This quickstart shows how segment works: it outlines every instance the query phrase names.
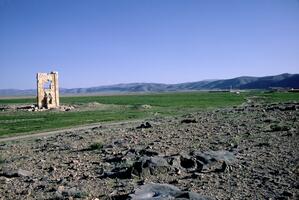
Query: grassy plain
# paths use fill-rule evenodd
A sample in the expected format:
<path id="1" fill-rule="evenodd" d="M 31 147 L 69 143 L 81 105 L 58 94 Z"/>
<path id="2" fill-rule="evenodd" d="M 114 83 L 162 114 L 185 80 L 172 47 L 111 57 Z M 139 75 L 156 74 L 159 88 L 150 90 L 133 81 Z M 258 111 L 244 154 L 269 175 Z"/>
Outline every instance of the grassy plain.
<path id="1" fill-rule="evenodd" d="M 299 101 L 299 93 L 268 93 L 246 92 L 239 94 L 230 93 L 192 92 L 187 93 L 172 93 L 150 94 L 126 95 L 104 96 L 87 96 L 61 97 L 61 104 L 71 105 L 84 106 L 90 103 L 99 103 L 112 106 L 107 106 L 103 109 L 94 108 L 87 110 L 82 110 L 78 109 L 73 111 L 66 112 L 56 111 L 32 112 L 24 111 L 8 112 L 4 111 L 0 112 L 0 137 L 6 137 L 10 135 L 39 132 L 40 131 L 56 130 L 62 128 L 78 126 L 85 124 L 89 124 L 101 122 L 140 119 L 161 116 L 177 115 L 200 110 L 218 108 L 228 107 L 242 104 L 248 97 L 257 96 L 267 102 L 276 102 Z M 35 104 L 35 98 L 22 98 L 18 99 L 14 98 L 12 99 L 0 99 L 0 105 L 13 104 Z M 150 105 L 152 108 L 144 108 L 143 105 Z"/>

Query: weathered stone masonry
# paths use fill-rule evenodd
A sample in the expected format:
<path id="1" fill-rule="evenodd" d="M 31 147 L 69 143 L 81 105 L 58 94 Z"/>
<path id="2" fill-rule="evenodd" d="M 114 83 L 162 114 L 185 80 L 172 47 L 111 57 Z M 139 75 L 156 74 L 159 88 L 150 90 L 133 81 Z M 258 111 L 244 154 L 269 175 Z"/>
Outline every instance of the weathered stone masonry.
<path id="1" fill-rule="evenodd" d="M 49 73 L 37 73 L 37 104 L 38 108 L 48 108 L 46 109 L 59 107 L 59 93 L 58 76 L 58 72 L 53 72 Z"/>

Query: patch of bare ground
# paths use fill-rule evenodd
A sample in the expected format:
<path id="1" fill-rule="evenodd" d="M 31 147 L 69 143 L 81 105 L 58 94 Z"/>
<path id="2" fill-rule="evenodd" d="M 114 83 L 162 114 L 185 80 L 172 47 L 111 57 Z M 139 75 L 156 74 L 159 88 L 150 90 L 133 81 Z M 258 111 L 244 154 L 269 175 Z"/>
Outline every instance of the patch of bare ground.
<path id="1" fill-rule="evenodd" d="M 192 113 L 179 117 L 153 119 L 143 123 L 137 122 L 116 124 L 112 126 L 105 125 L 78 130 L 66 131 L 61 133 L 30 139 L 0 143 L 0 199 L 160 199 L 298 199 L 299 181 L 299 133 L 299 103 L 263 104 L 250 103 L 239 107 Z"/>

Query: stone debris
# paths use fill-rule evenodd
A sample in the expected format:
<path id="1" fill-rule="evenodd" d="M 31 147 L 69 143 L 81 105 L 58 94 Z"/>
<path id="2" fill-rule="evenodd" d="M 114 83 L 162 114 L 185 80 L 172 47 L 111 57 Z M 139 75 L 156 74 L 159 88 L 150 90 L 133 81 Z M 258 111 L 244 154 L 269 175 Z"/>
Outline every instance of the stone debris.
<path id="1" fill-rule="evenodd" d="M 225 150 L 217 151 L 209 151 L 205 152 L 195 151 L 191 152 L 189 156 L 184 154 L 177 156 L 178 155 L 170 156 L 159 156 L 158 157 L 159 153 L 144 155 L 144 148 L 138 152 L 131 149 L 127 152 L 135 151 L 136 154 L 130 156 L 129 158 L 127 153 L 123 156 L 118 155 L 114 157 L 107 158 L 105 161 L 115 165 L 111 172 L 105 172 L 102 177 L 117 178 L 124 179 L 134 177 L 132 176 L 146 177 L 162 175 L 174 173 L 178 171 L 193 172 L 225 172 L 225 170 L 233 161 L 235 156 L 232 152 L 224 151 Z M 122 161 L 129 161 L 133 164 L 130 164 L 125 167 L 117 167 Z"/>
<path id="2" fill-rule="evenodd" d="M 62 105 L 58 107 L 54 107 L 47 109 L 43 107 L 44 108 L 38 108 L 38 106 L 36 105 L 17 105 L 19 106 L 13 105 L 0 105 L 0 111 L 9 112 L 27 111 L 29 112 L 46 111 L 53 110 L 57 111 L 61 111 L 65 112 L 70 111 L 75 109 L 75 107 L 73 106 L 66 105 Z"/>
<path id="3" fill-rule="evenodd" d="M 140 108 L 145 109 L 151 109 L 153 107 L 151 105 L 145 104 L 140 106 L 142 107 Z"/>
<path id="4" fill-rule="evenodd" d="M 21 169 L 15 170 L 4 169 L 3 171 L 0 171 L 0 177 L 2 176 L 7 178 L 18 177 L 28 177 L 32 176 L 32 172 L 25 170 Z"/>
<path id="5" fill-rule="evenodd" d="M 197 162 L 197 167 L 198 171 L 205 172 L 224 172 L 227 166 L 233 161 L 235 157 L 233 153 L 228 151 L 222 150 L 218 151 L 205 151 L 207 152 L 195 151 L 190 154 L 193 155 Z"/>
<path id="6" fill-rule="evenodd" d="M 182 123 L 186 123 L 187 124 L 192 123 L 196 123 L 198 122 L 194 119 L 184 119 L 180 122 Z"/>
<path id="7" fill-rule="evenodd" d="M 144 128 L 146 123 L 133 122 L 124 124 L 108 124 L 101 126 L 79 130 L 66 131 L 62 133 L 0 144 L 0 199 L 128 199 L 132 198 L 139 199 L 203 199 L 207 196 L 212 199 L 299 199 L 298 192 L 299 184 L 298 180 L 299 170 L 298 158 L 299 152 L 298 134 L 299 126 L 299 103 L 256 104 L 252 102 L 238 107 L 196 112 L 182 116 L 148 119 L 151 128 Z M 90 151 L 91 144 L 96 144 L 96 141 L 100 141 L 96 150 Z M 193 119 L 197 123 L 180 123 L 186 119 Z M 276 124 L 280 127 L 273 126 L 269 127 Z M 139 125 L 143 127 L 137 129 Z"/>
<path id="8" fill-rule="evenodd" d="M 153 126 L 148 122 L 144 123 L 141 124 L 141 125 L 136 128 L 138 129 L 145 129 L 150 128 Z"/>
<path id="9" fill-rule="evenodd" d="M 153 175 L 165 174 L 166 173 L 170 171 L 171 171 L 171 167 L 168 163 L 167 160 L 162 157 L 157 156 L 153 157 L 150 157 L 144 156 L 134 163 L 133 168 L 133 173 L 134 173 L 139 176 L 146 177 Z"/>

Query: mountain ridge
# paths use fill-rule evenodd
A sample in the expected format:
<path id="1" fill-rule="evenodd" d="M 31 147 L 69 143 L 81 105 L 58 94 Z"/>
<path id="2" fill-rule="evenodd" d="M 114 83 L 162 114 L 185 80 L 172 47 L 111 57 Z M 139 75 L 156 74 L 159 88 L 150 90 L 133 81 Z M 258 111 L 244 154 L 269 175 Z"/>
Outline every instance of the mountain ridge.
<path id="1" fill-rule="evenodd" d="M 179 83 L 175 84 L 153 83 L 122 83 L 111 85 L 98 86 L 85 88 L 72 88 L 68 89 L 64 88 L 60 88 L 61 94 L 76 94 L 109 93 L 123 93 L 146 92 L 164 92 L 187 91 L 214 90 L 229 90 L 230 88 L 237 89 L 269 89 L 272 87 L 295 88 L 299 88 L 299 74 L 293 74 L 285 73 L 283 74 L 268 76 L 259 77 L 249 76 L 242 76 L 234 78 L 228 79 L 205 80 L 193 82 Z M 20 90 L 16 89 L 0 89 L 0 96 L 26 96 L 35 95 L 36 91 L 35 89 Z"/>

